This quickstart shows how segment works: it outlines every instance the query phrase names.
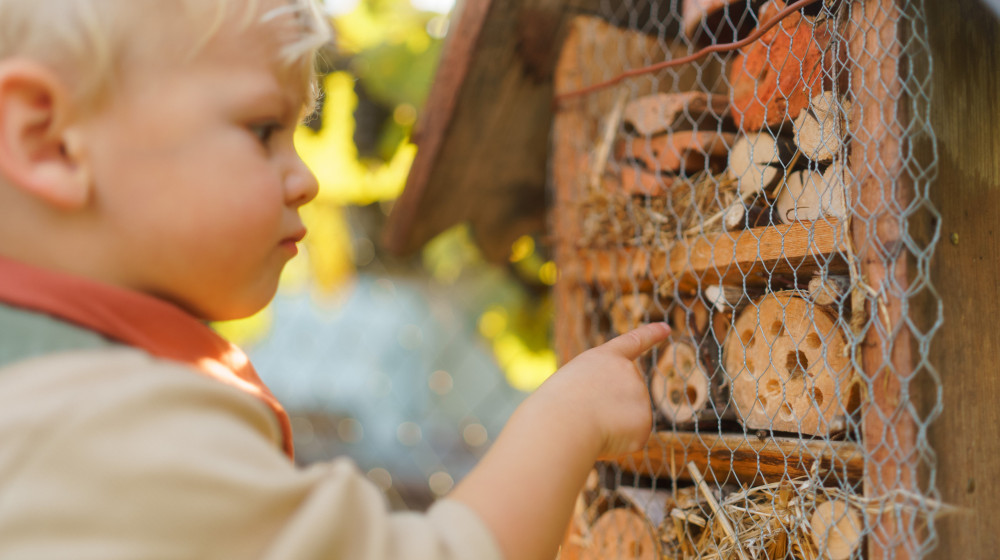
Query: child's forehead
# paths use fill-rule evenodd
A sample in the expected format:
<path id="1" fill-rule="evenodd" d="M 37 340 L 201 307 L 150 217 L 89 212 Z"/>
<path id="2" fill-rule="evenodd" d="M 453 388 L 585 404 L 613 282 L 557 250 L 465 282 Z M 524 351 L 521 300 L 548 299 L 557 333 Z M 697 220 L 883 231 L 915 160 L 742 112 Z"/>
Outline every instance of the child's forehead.
<path id="1" fill-rule="evenodd" d="M 211 70 L 247 77 L 255 75 L 259 78 L 273 77 L 273 82 L 287 95 L 303 99 L 307 94 L 312 62 L 311 53 L 302 53 L 296 58 L 288 58 L 287 47 L 301 41 L 305 33 L 301 21 L 294 11 L 286 9 L 291 3 L 286 0 L 268 0 L 245 3 L 253 6 L 230 10 L 217 29 L 205 38 L 202 45 L 192 51 L 190 58 L 183 56 L 174 62 L 181 68 L 203 66 Z M 191 40 L 197 41 L 197 35 L 203 30 L 193 29 Z"/>

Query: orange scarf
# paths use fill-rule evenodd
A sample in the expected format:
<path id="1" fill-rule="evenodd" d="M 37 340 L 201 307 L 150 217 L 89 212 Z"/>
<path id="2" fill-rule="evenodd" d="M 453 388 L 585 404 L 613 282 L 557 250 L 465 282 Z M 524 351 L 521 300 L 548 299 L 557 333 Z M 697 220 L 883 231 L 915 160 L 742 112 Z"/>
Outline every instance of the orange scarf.
<path id="1" fill-rule="evenodd" d="M 287 413 L 260 379 L 246 355 L 236 346 L 221 337 L 193 316 L 172 304 L 151 296 L 80 277 L 43 269 L 0 257 L 0 301 L 12 306 L 42 313 L 96 332 L 108 338 L 143 350 L 156 357 L 186 364 L 205 375 L 245 391 L 259 398 L 273 410 L 279 422 L 283 436 L 283 450 L 294 459 L 290 423 Z"/>

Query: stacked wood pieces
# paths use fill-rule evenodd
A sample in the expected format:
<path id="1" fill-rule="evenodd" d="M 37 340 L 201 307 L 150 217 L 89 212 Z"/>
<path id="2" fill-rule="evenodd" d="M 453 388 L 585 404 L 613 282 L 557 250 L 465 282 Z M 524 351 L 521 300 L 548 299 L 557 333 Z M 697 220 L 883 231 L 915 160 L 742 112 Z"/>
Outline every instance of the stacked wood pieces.
<path id="1" fill-rule="evenodd" d="M 723 173 L 736 135 L 725 96 L 696 91 L 684 91 L 640 96 L 624 106 L 621 128 L 625 133 L 615 141 L 609 161 L 599 182 L 604 187 L 593 191 L 579 204 L 585 218 L 582 245 L 606 246 L 618 243 L 629 245 L 667 245 L 693 227 L 735 200 L 735 186 Z"/>
<path id="2" fill-rule="evenodd" d="M 833 89 L 838 66 L 832 54 L 836 50 L 830 48 L 834 38 L 832 23 L 826 19 L 811 18 L 798 11 L 788 16 L 738 53 L 730 68 L 729 78 L 732 89 L 732 115 L 739 127 L 748 132 L 764 129 L 777 130 L 797 117 L 813 96 L 825 90 Z M 783 0 L 772 0 L 761 7 L 757 21 L 766 22 L 787 6 Z"/>
<path id="3" fill-rule="evenodd" d="M 846 199 L 844 157 L 850 128 L 846 118 L 850 113 L 850 102 L 834 92 L 844 88 L 843 64 L 833 58 L 832 42 L 835 35 L 831 19 L 810 17 L 796 11 L 742 50 L 732 62 L 729 75 L 732 86 L 732 117 L 743 133 L 734 145 L 729 158 L 729 173 L 739 184 L 742 201 L 774 202 L 775 219 L 787 223 L 825 218 L 845 219 L 849 205 Z M 773 0 L 761 6 L 759 20 L 766 21 L 786 6 L 782 0 Z M 739 228 L 740 208 L 735 206 L 727 216 L 728 229 Z M 767 199 L 750 198 L 758 193 L 766 193 Z"/>
<path id="4" fill-rule="evenodd" d="M 581 268 L 611 269 L 611 276 L 581 273 L 594 308 L 595 331 L 618 335 L 651 320 L 668 320 L 676 331 L 671 340 L 637 363 L 646 370 L 658 425 L 678 438 L 701 438 L 709 425 L 718 439 L 737 438 L 739 447 L 706 442 L 700 473 L 677 474 L 673 460 L 697 460 L 675 446 L 656 461 L 651 457 L 662 450 L 653 446 L 613 464 L 639 485 L 669 477 L 674 491 L 636 497 L 636 489 L 601 490 L 616 496 L 591 511 L 575 537 L 576 554 L 564 558 L 845 558 L 859 555 L 864 506 L 848 492 L 832 493 L 820 485 L 861 479 L 858 465 L 847 478 L 831 476 L 820 484 L 818 474 L 834 468 L 817 457 L 807 469 L 805 442 L 834 449 L 860 447 L 852 431 L 840 442 L 860 404 L 861 391 L 841 313 L 849 312 L 853 298 L 846 272 L 844 245 L 823 254 L 810 240 L 804 252 L 815 262 L 806 268 L 744 267 L 744 261 L 766 263 L 772 252 L 788 263 L 795 253 L 789 231 L 841 231 L 851 205 L 848 197 L 851 101 L 843 95 L 835 22 L 795 12 L 727 61 L 731 92 L 678 91 L 637 94 L 602 115 L 605 134 L 585 164 L 588 189 L 572 201 L 584 234 L 577 238 Z M 721 17 L 743 14 L 751 25 L 768 20 L 786 6 L 782 0 L 684 0 L 684 33 L 689 37 L 710 35 Z M 738 240 L 753 241 L 748 259 L 724 249 Z M 780 440 L 795 449 L 768 455 L 756 447 Z M 706 253 L 719 257 L 709 273 L 695 266 Z M 732 483 L 758 484 L 778 480 L 783 483 L 739 488 Z M 771 235 L 781 237 L 775 248 L 765 242 Z M 788 482 L 807 473 L 816 480 Z M 700 476 L 718 483 L 711 490 Z M 666 254 L 675 267 L 662 267 Z"/>
<path id="5" fill-rule="evenodd" d="M 748 132 L 738 138 L 729 155 L 728 175 L 737 183 L 740 199 L 726 215 L 726 229 L 731 230 L 746 226 L 746 216 L 759 215 L 762 210 L 752 210 L 756 205 L 773 203 L 775 217 L 779 222 L 813 221 L 825 218 L 845 220 L 848 212 L 847 187 L 849 176 L 841 155 L 846 149 L 848 125 L 845 120 L 851 103 L 830 92 L 823 92 L 810 101 L 808 108 L 795 120 L 795 135 L 791 138 L 770 131 Z"/>

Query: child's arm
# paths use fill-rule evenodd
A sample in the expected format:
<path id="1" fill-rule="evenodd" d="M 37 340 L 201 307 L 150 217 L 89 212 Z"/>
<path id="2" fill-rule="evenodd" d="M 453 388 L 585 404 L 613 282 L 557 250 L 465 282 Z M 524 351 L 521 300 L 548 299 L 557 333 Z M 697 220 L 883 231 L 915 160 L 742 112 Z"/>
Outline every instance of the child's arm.
<path id="1" fill-rule="evenodd" d="M 667 337 L 671 329 L 664 324 L 656 323 L 641 327 L 580 355 L 558 371 L 518 408 L 482 462 L 459 485 L 449 497 L 467 505 L 477 513 L 491 530 L 508 560 L 552 559 L 568 524 L 574 500 L 594 462 L 600 457 L 610 457 L 639 450 L 648 439 L 652 422 L 650 401 L 643 378 L 634 362 L 641 354 Z"/>

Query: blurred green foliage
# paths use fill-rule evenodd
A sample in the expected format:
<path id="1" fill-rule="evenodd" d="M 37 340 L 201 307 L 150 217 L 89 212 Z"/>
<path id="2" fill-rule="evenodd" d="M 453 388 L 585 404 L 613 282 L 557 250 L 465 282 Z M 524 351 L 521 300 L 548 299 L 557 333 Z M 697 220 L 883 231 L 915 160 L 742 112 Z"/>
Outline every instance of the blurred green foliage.
<path id="1" fill-rule="evenodd" d="M 310 289 L 320 298 L 345 290 L 356 271 L 352 238 L 362 234 L 377 237 L 378 232 L 356 232 L 348 227 L 344 208 L 379 203 L 390 206 L 402 191 L 417 149 L 409 139 L 426 101 L 443 46 L 443 33 L 448 27 L 447 15 L 415 10 L 407 0 L 362 0 L 349 12 L 333 17 L 336 45 L 324 53 L 323 97 L 318 125 L 303 126 L 296 132 L 296 147 L 321 184 L 317 200 L 301 209 L 309 234 L 303 244 L 304 252 L 285 269 L 281 291 Z M 555 370 L 556 363 L 550 340 L 552 306 L 548 288 L 555 282 L 555 265 L 544 257 L 531 237 L 522 238 L 512 248 L 510 266 L 504 270 L 484 262 L 464 227 L 456 227 L 429 243 L 417 265 L 437 282 L 462 287 L 452 292 L 478 321 L 473 325 L 491 345 L 512 386 L 530 391 Z M 266 334 L 269 323 L 269 309 L 249 319 L 216 325 L 223 334 L 245 345 Z"/>

